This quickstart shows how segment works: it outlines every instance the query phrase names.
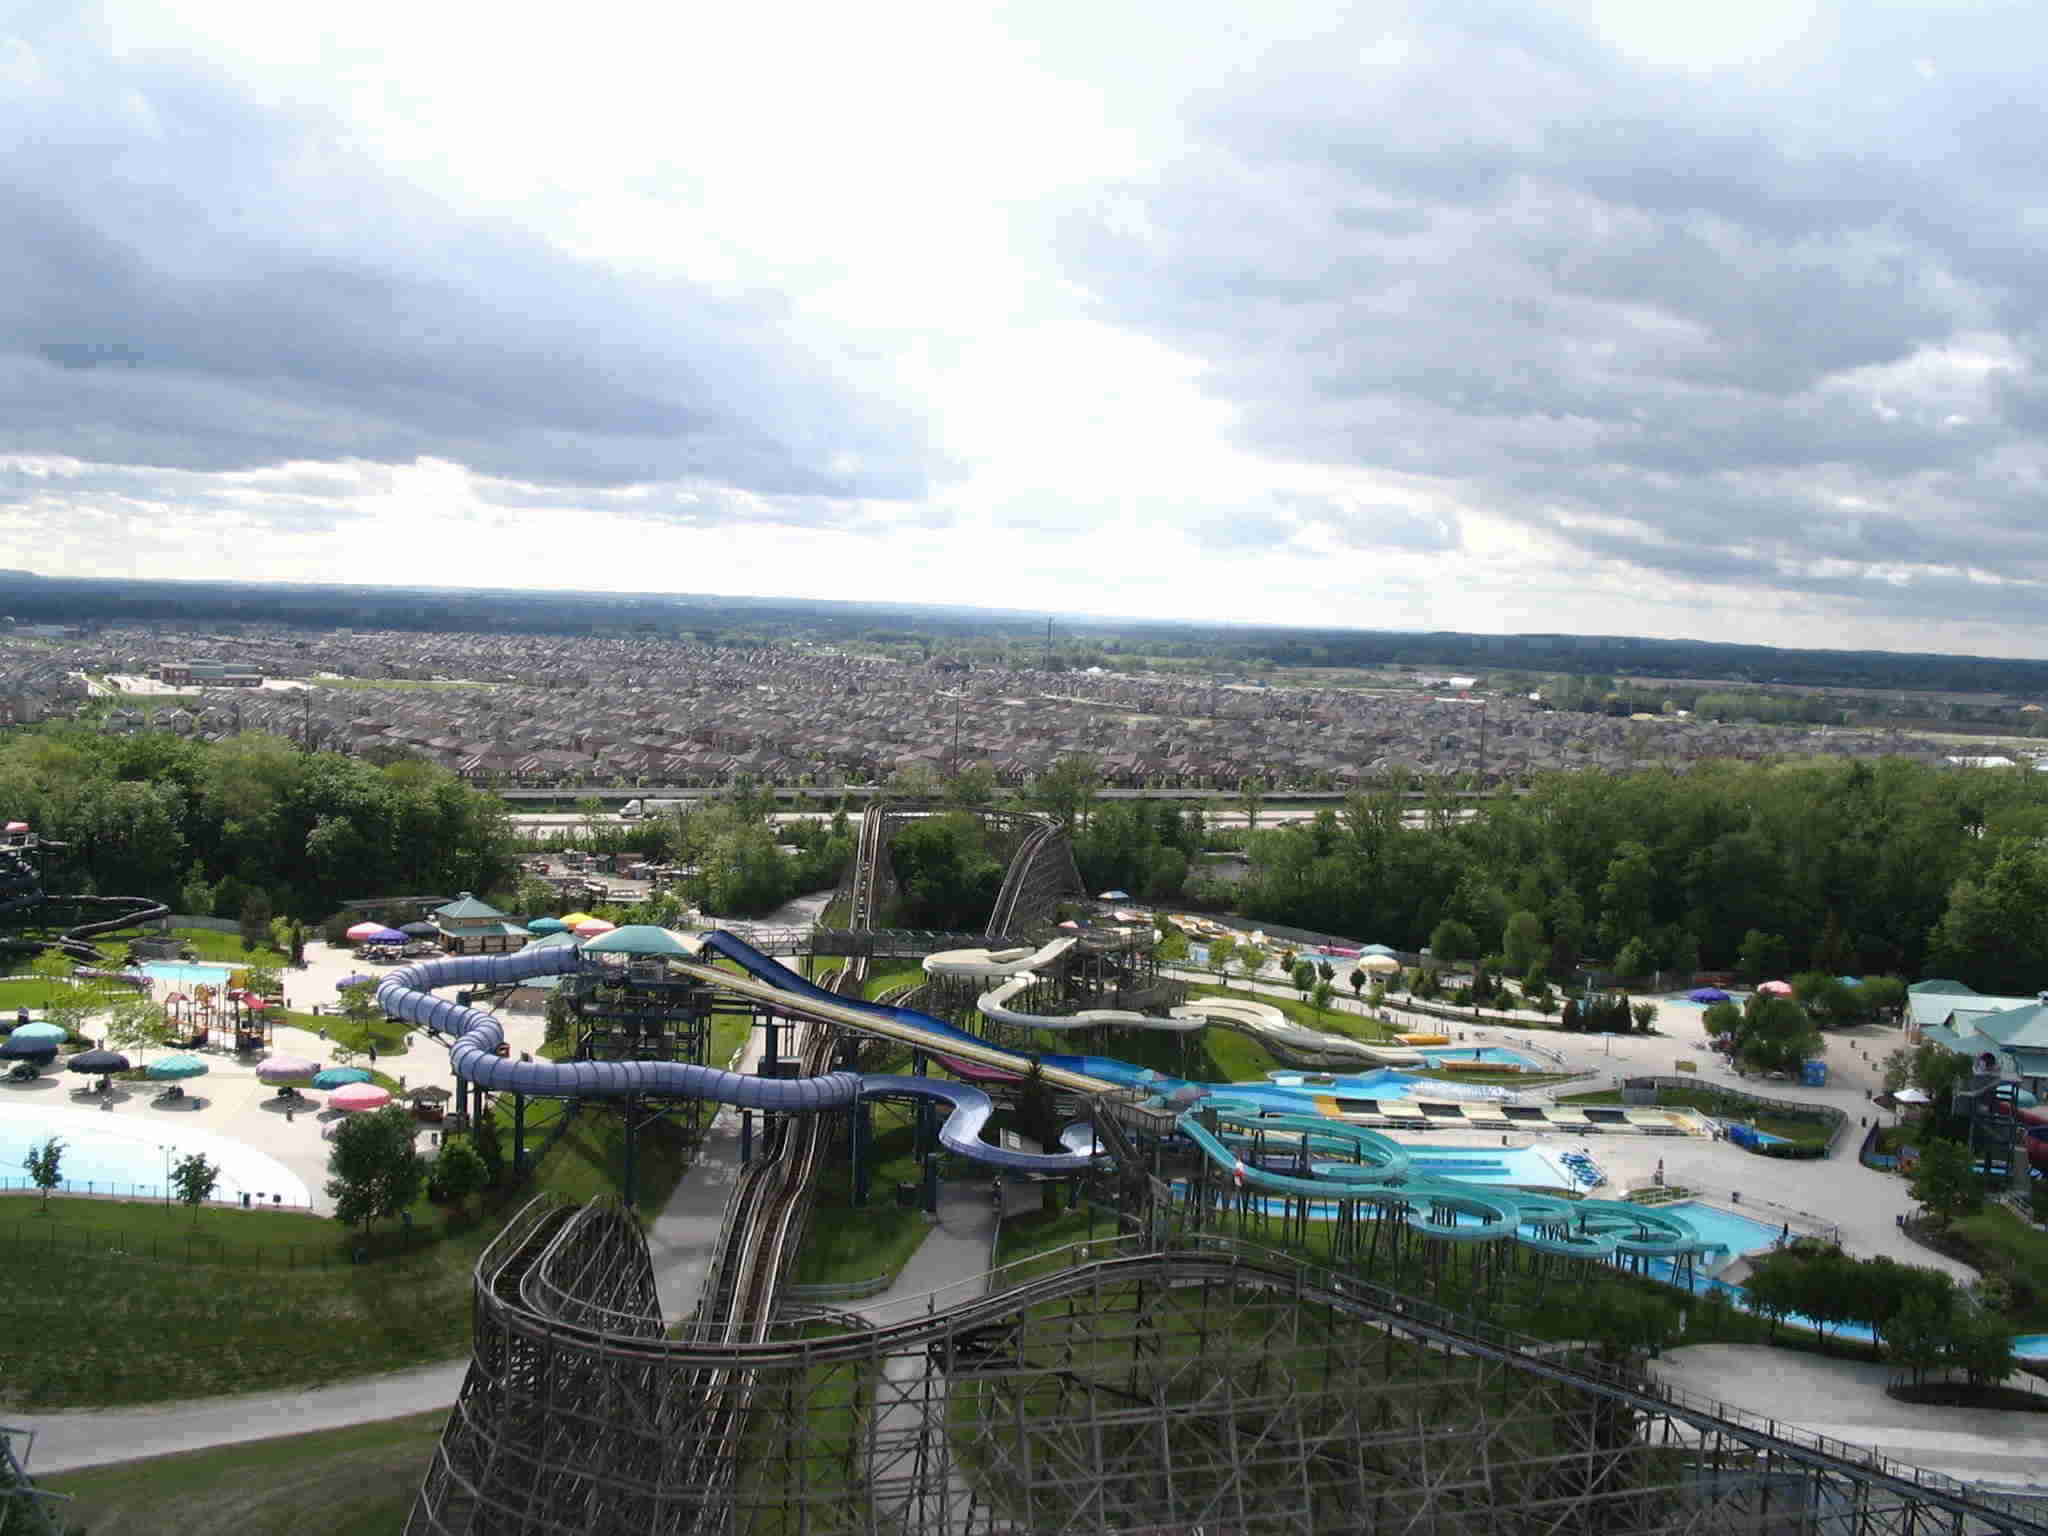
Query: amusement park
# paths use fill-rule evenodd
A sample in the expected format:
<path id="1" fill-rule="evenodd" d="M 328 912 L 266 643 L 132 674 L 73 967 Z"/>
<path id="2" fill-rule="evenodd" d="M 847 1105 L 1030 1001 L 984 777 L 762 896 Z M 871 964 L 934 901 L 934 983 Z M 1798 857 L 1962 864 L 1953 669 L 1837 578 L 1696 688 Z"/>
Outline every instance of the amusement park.
<path id="1" fill-rule="evenodd" d="M 1605 1042 L 1590 1066 L 1474 1015 L 1405 1013 L 1382 1029 L 1321 1027 L 1256 989 L 1211 988 L 1161 944 L 1164 925 L 1083 889 L 1063 822 L 1042 814 L 982 812 L 1007 868 L 985 931 L 891 929 L 892 839 L 923 807 L 870 807 L 828 925 L 618 924 L 581 912 L 516 921 L 468 894 L 350 924 L 336 955 L 362 967 L 338 988 L 446 1066 L 435 1081 L 385 1087 L 371 1071 L 285 1055 L 331 1043 L 306 1018 L 238 973 L 176 954 L 116 960 L 93 939 L 162 918 L 161 909 L 47 895 L 45 869 L 64 853 L 17 826 L 6 854 L 18 909 L 45 903 L 71 921 L 52 942 L 89 971 L 158 999 L 177 1060 L 248 1064 L 269 1121 L 397 1112 L 434 1145 L 488 1125 L 506 1132 L 515 1171 L 571 1117 L 601 1118 L 619 1157 L 594 1199 L 540 1192 L 517 1208 L 474 1263 L 472 1344 L 406 1526 L 408 1532 L 1009 1531 L 2048 1531 L 2048 1508 L 2016 1478 L 1958 1478 L 1796 1420 L 1699 1395 L 1657 1368 L 1669 1311 L 1617 1298 L 1663 1297 L 1700 1318 L 1745 1313 L 1877 1345 L 1877 1326 L 1771 1308 L 1751 1274 L 1774 1253 L 1906 1252 L 1895 1229 L 1828 1198 L 1829 1164 L 1764 1160 L 1748 1191 L 1715 1183 L 1772 1134 L 1744 1122 L 1657 1092 L 1639 1041 Z M 803 1282 L 805 1244 L 907 1211 L 962 1261 L 876 1285 Z M 689 1265 L 666 1247 L 654 1162 L 723 1130 L 737 1151 Z M 2024 1169 L 2038 1108 L 1996 1060 L 1958 1089 L 1981 1111 L 1981 1160 Z M 316 1159 L 275 1136 L 231 1168 L 241 1201 L 315 1207 Z M 3 1053 L 35 1076 L 68 1046 L 18 1022 Z M 1230 1041 L 1281 1065 L 1254 1077 L 1215 1076 Z M 119 1053 L 74 1051 L 67 1066 L 84 1079 L 133 1071 Z M 1825 1131 L 1854 1138 L 1845 1088 Z"/>

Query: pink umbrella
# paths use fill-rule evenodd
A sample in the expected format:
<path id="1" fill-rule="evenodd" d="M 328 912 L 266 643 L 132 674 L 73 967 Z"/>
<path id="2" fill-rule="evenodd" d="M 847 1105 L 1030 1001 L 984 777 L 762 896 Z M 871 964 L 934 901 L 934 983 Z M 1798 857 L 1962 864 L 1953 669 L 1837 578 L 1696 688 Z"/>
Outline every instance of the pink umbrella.
<path id="1" fill-rule="evenodd" d="M 388 1090 L 374 1083 L 360 1082 L 349 1084 L 329 1094 L 327 1102 L 328 1107 L 345 1111 L 371 1110 L 381 1107 L 390 1101 L 391 1095 Z"/>
<path id="2" fill-rule="evenodd" d="M 346 936 L 349 940 L 360 942 L 385 931 L 383 924 L 375 922 L 363 922 L 352 926 L 346 930 Z"/>
<path id="3" fill-rule="evenodd" d="M 245 994 L 243 1000 L 246 1007 L 253 1011 L 261 1011 L 269 1006 L 268 1000 L 258 995 L 252 993 Z"/>
<path id="4" fill-rule="evenodd" d="M 1772 980 L 1760 984 L 1756 990 L 1761 994 L 1778 996 L 1791 995 L 1794 990 L 1791 985 L 1781 980 Z"/>
<path id="5" fill-rule="evenodd" d="M 30 830 L 29 824 L 21 821 L 11 821 L 5 824 L 5 831 L 10 834 L 25 833 Z"/>
<path id="6" fill-rule="evenodd" d="M 600 918 L 594 917 L 575 925 L 573 930 L 576 934 L 588 937 L 612 931 L 616 925 Z"/>
<path id="7" fill-rule="evenodd" d="M 267 1083 L 292 1081 L 311 1078 L 319 1069 L 318 1064 L 307 1059 L 284 1055 L 268 1057 L 258 1065 L 257 1072 L 259 1079 Z"/>

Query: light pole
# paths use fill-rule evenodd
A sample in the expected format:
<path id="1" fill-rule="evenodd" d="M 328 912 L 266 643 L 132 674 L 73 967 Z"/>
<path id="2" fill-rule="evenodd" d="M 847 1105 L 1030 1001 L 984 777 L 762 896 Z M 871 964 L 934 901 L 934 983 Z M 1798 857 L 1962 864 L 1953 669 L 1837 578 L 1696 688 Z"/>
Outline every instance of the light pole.
<path id="1" fill-rule="evenodd" d="M 166 1144 L 157 1144 L 164 1158 L 164 1203 L 168 1207 L 170 1200 L 170 1161 L 171 1147 Z"/>

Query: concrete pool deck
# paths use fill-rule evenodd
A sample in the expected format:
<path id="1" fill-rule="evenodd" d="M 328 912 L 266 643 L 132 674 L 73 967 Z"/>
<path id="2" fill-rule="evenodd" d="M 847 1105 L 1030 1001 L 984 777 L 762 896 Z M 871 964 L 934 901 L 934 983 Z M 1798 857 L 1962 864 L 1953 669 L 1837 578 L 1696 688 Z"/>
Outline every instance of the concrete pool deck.
<path id="1" fill-rule="evenodd" d="M 157 1107 L 155 1084 L 134 1083 L 110 1113 L 127 1127 L 168 1134 L 187 1128 L 209 1131 L 257 1148 L 280 1162 L 306 1185 L 315 1214 L 331 1214 L 332 1203 L 324 1192 L 329 1145 L 322 1137 L 325 1094 L 304 1089 L 312 1103 L 289 1118 L 275 1107 L 275 1090 L 256 1079 L 257 1060 L 214 1049 L 197 1052 L 210 1066 L 207 1075 L 185 1081 L 186 1100 L 177 1107 Z M 316 1004 L 331 1010 L 338 1000 L 338 983 L 350 974 L 382 975 L 394 968 L 363 964 L 349 949 L 308 942 L 305 968 L 283 972 L 287 1006 L 308 1011 Z M 413 1088 L 432 1083 L 454 1092 L 455 1082 L 444 1046 L 415 1030 L 408 1049 L 396 1055 L 381 1051 L 375 1068 Z M 58 1068 L 29 1085 L 0 1081 L 0 1114 L 14 1104 L 91 1111 L 97 1101 L 72 1095 L 71 1088 L 82 1081 Z M 333 1043 L 315 1031 L 281 1024 L 273 1030 L 273 1051 L 329 1064 Z M 546 1029 L 540 1014 L 502 1013 L 508 1042 L 514 1051 L 537 1051 Z M 171 1052 L 154 1049 L 129 1055 L 143 1064 Z M 424 1127 L 423 1149 L 431 1150 L 432 1127 Z M 369 1067 L 367 1056 L 359 1056 L 355 1064 Z"/>

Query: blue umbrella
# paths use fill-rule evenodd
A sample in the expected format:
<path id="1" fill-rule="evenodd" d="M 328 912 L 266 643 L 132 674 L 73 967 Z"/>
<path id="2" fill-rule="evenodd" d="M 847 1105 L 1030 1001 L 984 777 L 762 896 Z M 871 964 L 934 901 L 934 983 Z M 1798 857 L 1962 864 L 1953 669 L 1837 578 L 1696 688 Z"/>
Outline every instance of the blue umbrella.
<path id="1" fill-rule="evenodd" d="M 206 1074 L 209 1069 L 208 1064 L 198 1057 L 188 1054 L 174 1054 L 150 1063 L 145 1067 L 145 1074 L 148 1078 L 162 1080 L 175 1080 Z"/>
<path id="2" fill-rule="evenodd" d="M 68 1037 L 65 1029 L 53 1024 L 37 1022 L 17 1027 L 12 1033 L 11 1040 L 24 1043 L 35 1041 L 45 1042 L 54 1046 L 63 1044 Z"/>
<path id="3" fill-rule="evenodd" d="M 336 983 L 337 990 L 344 990 L 352 986 L 375 983 L 376 978 L 360 974 L 355 974 L 344 977 Z"/>
<path id="4" fill-rule="evenodd" d="M 316 1074 L 311 1081 L 311 1086 L 316 1089 L 331 1090 L 353 1083 L 370 1082 L 373 1075 L 365 1069 L 354 1067 L 328 1067 Z"/>
<path id="5" fill-rule="evenodd" d="M 1699 1003 L 1708 1004 L 1731 1001 L 1730 995 L 1720 989 L 1712 987 L 1702 987 L 1687 994 L 1690 1000 Z"/>
<path id="6" fill-rule="evenodd" d="M 0 1059 L 37 1061 L 46 1063 L 56 1055 L 59 1046 L 53 1041 L 36 1039 L 22 1040 L 17 1030 L 16 1036 L 0 1044 Z"/>
<path id="7" fill-rule="evenodd" d="M 385 927 L 367 936 L 363 942 L 375 944 L 404 944 L 407 940 L 407 936 L 398 930 Z"/>

